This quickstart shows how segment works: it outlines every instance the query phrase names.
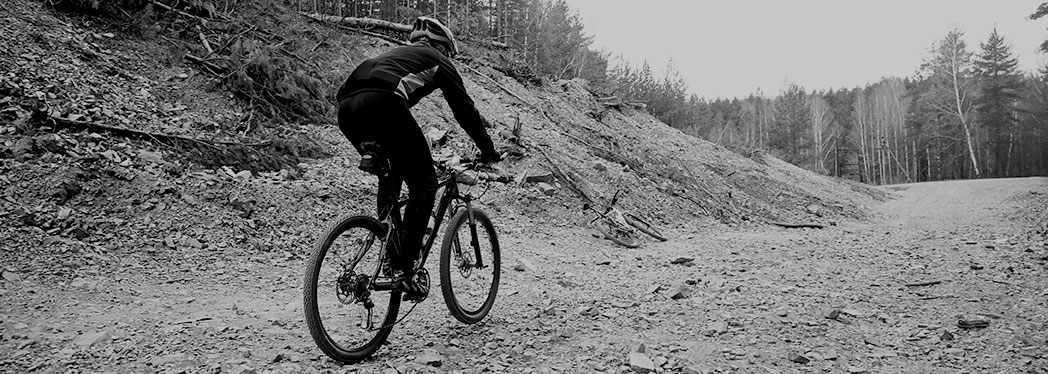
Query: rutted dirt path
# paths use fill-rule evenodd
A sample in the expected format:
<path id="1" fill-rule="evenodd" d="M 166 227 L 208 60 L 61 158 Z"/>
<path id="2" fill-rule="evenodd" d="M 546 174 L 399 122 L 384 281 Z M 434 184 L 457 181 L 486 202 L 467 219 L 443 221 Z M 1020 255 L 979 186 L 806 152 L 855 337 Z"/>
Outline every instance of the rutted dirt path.
<path id="1" fill-rule="evenodd" d="M 669 243 L 649 243 L 637 250 L 622 249 L 572 228 L 549 228 L 533 232 L 503 229 L 504 279 L 496 307 L 486 323 L 464 327 L 448 315 L 438 295 L 421 304 L 373 359 L 356 365 L 339 365 L 327 359 L 312 345 L 300 309 L 302 260 L 263 254 L 233 258 L 218 250 L 184 264 L 158 263 L 131 256 L 123 259 L 118 273 L 84 273 L 65 282 L 37 283 L 31 276 L 5 280 L 1 287 L 0 370 L 8 372 L 595 372 L 632 372 L 626 355 L 642 343 L 658 371 L 711 372 L 1010 372 L 1046 372 L 1048 252 L 1038 217 L 1048 203 L 1048 178 L 926 183 L 884 187 L 896 197 L 875 209 L 879 216 L 871 221 L 821 229 L 720 228 L 698 233 L 677 233 Z M 959 329 L 960 319 L 989 321 L 989 328 Z M 417 358 L 424 354 L 442 359 L 438 368 Z M 521 258 L 533 266 L 514 271 Z M 680 257 L 695 258 L 691 263 L 671 264 Z"/>

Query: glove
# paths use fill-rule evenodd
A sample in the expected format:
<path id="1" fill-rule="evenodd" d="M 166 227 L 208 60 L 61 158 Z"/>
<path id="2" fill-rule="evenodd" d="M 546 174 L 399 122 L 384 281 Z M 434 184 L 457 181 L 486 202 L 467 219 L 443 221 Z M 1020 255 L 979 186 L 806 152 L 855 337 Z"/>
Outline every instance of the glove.
<path id="1" fill-rule="evenodd" d="M 489 152 L 483 152 L 477 157 L 477 161 L 481 163 L 487 164 L 499 162 L 503 159 L 502 154 L 494 151 Z"/>

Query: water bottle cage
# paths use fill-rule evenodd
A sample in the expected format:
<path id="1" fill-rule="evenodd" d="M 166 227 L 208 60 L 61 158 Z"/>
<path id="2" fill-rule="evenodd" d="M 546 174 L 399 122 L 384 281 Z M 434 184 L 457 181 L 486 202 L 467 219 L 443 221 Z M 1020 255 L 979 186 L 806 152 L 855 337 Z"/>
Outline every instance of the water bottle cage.
<path id="1" fill-rule="evenodd" d="M 366 152 L 362 157 L 359 165 L 359 169 L 365 172 L 379 176 L 385 176 L 389 171 L 389 166 L 388 161 L 374 153 L 370 152 Z"/>

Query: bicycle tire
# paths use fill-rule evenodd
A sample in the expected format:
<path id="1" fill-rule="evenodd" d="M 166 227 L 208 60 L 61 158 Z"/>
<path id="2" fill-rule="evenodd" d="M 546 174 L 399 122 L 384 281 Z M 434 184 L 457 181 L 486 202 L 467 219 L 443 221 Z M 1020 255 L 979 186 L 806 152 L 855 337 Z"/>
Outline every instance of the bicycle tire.
<path id="1" fill-rule="evenodd" d="M 305 318 L 312 338 L 323 353 L 335 360 L 346 363 L 357 362 L 374 354 L 387 339 L 396 321 L 401 299 L 400 291 L 393 289 L 386 291 L 373 290 L 374 279 L 361 282 L 367 286 L 360 288 L 360 283 L 349 284 L 343 280 L 347 271 L 350 275 L 347 279 L 358 280 L 360 275 L 378 273 L 384 245 L 384 227 L 378 220 L 367 216 L 352 216 L 344 219 L 333 225 L 317 243 L 306 267 L 303 296 Z M 345 330 L 357 330 L 356 328 L 332 321 L 325 327 L 324 317 L 326 313 L 329 319 L 362 310 L 366 320 L 362 343 L 348 343 L 340 334 Z M 356 250 L 348 250 L 356 259 L 347 270 L 345 263 L 341 263 L 335 281 L 331 282 L 331 274 L 321 279 L 321 273 L 332 273 L 324 265 L 336 260 L 344 240 L 353 243 L 352 235 L 358 232 L 365 238 Z M 347 305 L 341 293 L 346 292 L 347 286 L 367 290 L 366 299 L 373 304 L 371 308 L 366 307 L 366 301 L 357 301 L 356 290 L 353 294 L 353 302 Z M 372 313 L 381 307 L 383 295 L 389 293 L 385 313 L 377 328 L 373 327 Z M 322 282 L 334 286 L 334 291 L 322 293 Z M 318 300 L 322 296 L 336 296 L 335 303 L 328 299 Z M 358 268 L 363 271 L 359 276 L 355 272 Z M 321 304 L 326 307 L 321 313 Z M 328 314 L 328 305 L 333 313 Z M 353 337 L 355 333 L 345 333 Z M 372 297 L 380 300 L 375 302 Z"/>
<path id="2" fill-rule="evenodd" d="M 606 238 L 618 244 L 628 248 L 635 248 L 639 247 L 639 241 L 635 234 L 632 234 L 628 228 L 623 227 L 618 223 L 606 218 L 601 218 L 596 221 L 593 226 Z"/>
<path id="3" fill-rule="evenodd" d="M 453 215 L 445 232 L 441 247 L 439 270 L 443 297 L 450 313 L 459 321 L 468 324 L 474 324 L 481 321 L 488 315 L 494 304 L 499 286 L 501 261 L 499 245 L 495 229 L 489 217 L 482 211 L 476 209 L 472 210 L 478 233 L 477 245 L 481 245 L 483 240 L 480 236 L 482 229 L 490 247 L 491 253 L 481 252 L 474 247 L 471 232 L 468 224 L 469 210 L 461 209 Z M 467 305 L 465 298 L 472 290 L 466 291 L 468 283 L 452 280 L 453 270 L 465 280 L 471 277 L 481 278 L 489 273 L 484 271 L 472 272 L 478 268 L 467 266 L 477 264 L 476 256 L 479 251 L 482 256 L 481 263 L 490 269 L 491 285 L 482 285 L 478 293 L 486 293 L 477 307 Z M 467 228 L 463 231 L 470 245 L 464 249 L 459 235 L 461 228 Z M 456 255 L 456 266 L 451 266 L 452 255 Z M 470 254 L 475 258 L 469 259 Z"/>
<path id="4" fill-rule="evenodd" d="M 624 213 L 624 217 L 627 223 L 641 231 L 659 241 L 667 241 L 667 238 L 660 233 L 657 229 L 646 221 L 639 217 L 630 213 Z"/>

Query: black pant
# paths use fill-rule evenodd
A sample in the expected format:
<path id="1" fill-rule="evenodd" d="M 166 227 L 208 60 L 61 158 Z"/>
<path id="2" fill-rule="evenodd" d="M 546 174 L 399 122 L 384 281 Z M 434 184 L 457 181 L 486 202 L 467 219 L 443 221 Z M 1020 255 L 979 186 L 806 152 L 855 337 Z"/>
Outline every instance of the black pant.
<path id="1" fill-rule="evenodd" d="M 404 100 L 395 94 L 382 92 L 361 92 L 343 99 L 339 105 L 338 121 L 340 129 L 360 153 L 360 143 L 377 141 L 390 161 L 392 185 L 388 187 L 380 182 L 378 194 L 378 210 L 382 209 L 385 203 L 392 204 L 399 195 L 402 182 L 408 186 L 408 201 L 401 230 L 400 245 L 392 257 L 393 266 L 399 270 L 410 271 L 420 252 L 423 237 L 434 202 L 437 182 L 428 142 Z M 392 195 L 394 201 L 384 201 Z"/>

